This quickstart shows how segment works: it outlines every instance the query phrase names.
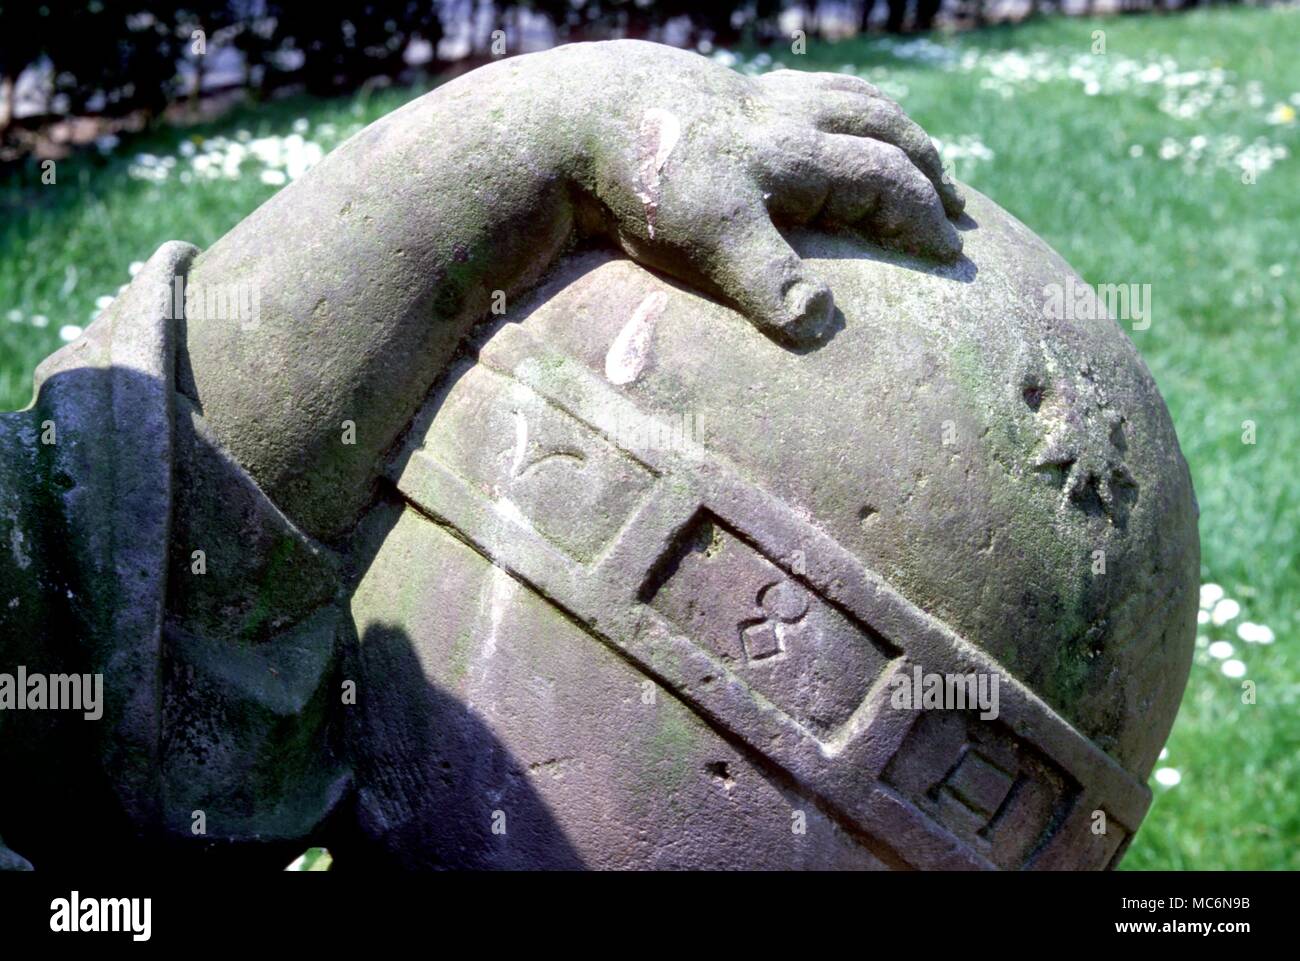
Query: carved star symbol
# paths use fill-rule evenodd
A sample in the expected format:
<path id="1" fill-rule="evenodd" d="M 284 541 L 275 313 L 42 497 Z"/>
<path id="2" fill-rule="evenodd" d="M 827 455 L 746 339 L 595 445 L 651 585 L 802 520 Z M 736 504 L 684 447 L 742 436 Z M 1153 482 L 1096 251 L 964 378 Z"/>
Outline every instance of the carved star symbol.
<path id="1" fill-rule="evenodd" d="M 1046 393 L 1041 392 L 1040 418 L 1047 425 L 1043 444 L 1034 461 L 1034 470 L 1056 475 L 1060 479 L 1064 503 L 1072 503 L 1088 513 L 1100 512 L 1116 523 L 1123 523 L 1137 485 L 1123 461 L 1127 446 L 1125 435 L 1126 417 L 1110 407 L 1090 368 L 1085 367 L 1078 379 L 1061 379 Z"/>

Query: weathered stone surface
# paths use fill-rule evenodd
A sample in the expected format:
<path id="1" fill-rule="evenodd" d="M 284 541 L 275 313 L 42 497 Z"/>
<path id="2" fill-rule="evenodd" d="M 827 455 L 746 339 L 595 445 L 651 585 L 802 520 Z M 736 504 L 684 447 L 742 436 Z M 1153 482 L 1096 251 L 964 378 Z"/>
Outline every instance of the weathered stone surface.
<path id="1" fill-rule="evenodd" d="M 784 73 L 746 79 L 689 53 L 617 42 L 517 58 L 451 83 L 367 129 L 205 252 L 168 243 L 83 337 L 43 364 L 33 407 L 0 417 L 0 654 L 32 671 L 103 674 L 105 723 L 91 727 L 65 712 L 0 713 L 0 771 L 24 790 L 0 793 L 0 867 L 80 865 L 85 850 L 67 823 L 93 834 L 104 858 L 281 864 L 305 842 L 328 842 L 342 865 L 533 867 L 1103 867 L 1120 855 L 1150 801 L 1143 781 L 1170 726 L 1189 666 L 1197 560 L 1194 498 L 1167 414 L 1135 350 L 1113 322 L 1067 323 L 1043 315 L 1044 289 L 1074 275 L 1027 230 L 982 197 L 956 231 L 963 202 L 924 134 L 871 86 L 851 78 Z M 895 707 L 890 688 L 916 670 L 1003 678 L 997 716 Z M 213 316 L 172 321 L 158 297 L 178 284 L 258 290 L 263 312 L 251 326 Z M 501 293 L 511 312 L 460 347 Z M 776 227 L 816 229 L 789 244 Z"/>
<path id="2" fill-rule="evenodd" d="M 806 235 L 795 246 L 833 288 L 843 327 L 822 347 L 799 354 L 765 339 L 738 315 L 622 260 L 595 253 L 570 261 L 529 304 L 480 338 L 484 345 L 431 398 L 392 474 L 404 499 L 369 519 L 373 554 L 352 600 L 364 682 L 406 692 L 366 706 L 354 736 L 373 769 L 361 778 L 365 827 L 404 862 L 494 866 L 898 866 L 1105 867 L 1126 844 L 1150 801 L 1144 781 L 1168 732 L 1189 672 L 1199 550 L 1191 483 L 1164 405 L 1132 344 L 1114 321 L 1064 322 L 1044 316 L 1044 289 L 1073 273 L 1038 237 L 978 195 L 964 226 L 966 260 L 941 268 L 845 239 Z M 928 671 L 1001 673 L 1001 715 L 892 709 L 885 679 L 918 664 Z M 625 362 L 628 324 L 642 328 L 634 362 Z M 492 811 L 506 812 L 508 834 L 489 833 Z M 790 831 L 797 811 L 809 815 L 807 835 Z M 1095 810 L 1106 811 L 1107 833 L 1092 833 Z"/>
<path id="3" fill-rule="evenodd" d="M 521 295 L 579 241 L 603 242 L 737 306 L 767 335 L 791 343 L 816 337 L 831 319 L 831 290 L 790 249 L 776 223 L 859 228 L 898 248 L 951 259 L 961 246 L 950 221 L 963 205 L 925 134 L 871 85 L 853 78 L 782 73 L 749 79 L 698 56 L 645 42 L 570 46 L 499 63 L 447 84 L 362 132 L 201 254 L 187 244 L 167 243 L 83 336 L 43 364 L 33 407 L 0 417 L 0 553 L 0 654 L 41 677 L 80 671 L 105 681 L 104 724 L 91 727 L 64 713 L 0 714 L 0 771 L 24 790 L 0 795 L 0 822 L 15 850 L 47 867 L 81 863 L 82 849 L 60 826 L 75 822 L 96 835 L 102 852 L 140 859 L 220 850 L 247 864 L 349 820 L 355 763 L 337 737 L 352 702 L 337 700 L 340 664 L 355 642 L 346 610 L 354 531 L 388 489 L 382 477 L 391 450 L 469 329 L 501 295 Z M 552 505 L 551 533 L 573 532 L 572 550 L 595 549 L 602 531 L 581 525 L 587 510 L 615 512 L 617 499 Z M 207 303 L 216 292 L 261 304 L 254 318 L 175 310 L 172 293 L 182 288 Z M 617 375 L 634 381 L 645 337 L 633 330 L 613 363 Z"/>
<path id="4" fill-rule="evenodd" d="M 595 238 L 732 304 L 773 337 L 797 340 L 815 335 L 830 317 L 831 297 L 825 282 L 802 264 L 773 225 L 818 222 L 837 228 L 851 224 L 904 249 L 951 258 L 960 245 L 946 214 L 960 211 L 959 193 L 943 181 L 939 157 L 928 137 L 893 103 L 860 78 L 786 71 L 750 79 L 692 53 L 638 41 L 577 44 L 493 63 L 456 79 L 365 128 L 197 257 L 187 279 L 198 288 L 237 284 L 261 293 L 257 325 L 189 323 L 178 371 L 179 388 L 202 409 L 216 436 L 303 532 L 331 541 L 349 532 L 372 495 L 376 469 L 469 329 L 504 294 L 510 301 L 533 285 L 577 238 Z M 357 444 L 338 445 L 338 424 L 356 423 Z"/>

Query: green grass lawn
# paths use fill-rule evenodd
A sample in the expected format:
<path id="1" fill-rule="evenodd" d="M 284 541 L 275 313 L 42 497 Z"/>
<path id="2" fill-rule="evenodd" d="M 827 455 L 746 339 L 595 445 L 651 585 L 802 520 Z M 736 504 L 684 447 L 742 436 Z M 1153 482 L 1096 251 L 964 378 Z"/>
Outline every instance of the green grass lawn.
<path id="1" fill-rule="evenodd" d="M 883 85 L 938 140 L 958 176 L 1003 205 L 1054 245 L 1090 282 L 1151 284 L 1152 323 L 1132 335 L 1165 395 L 1191 468 L 1200 505 L 1204 582 L 1220 585 L 1240 611 L 1225 603 L 1202 629 L 1189 689 L 1153 786 L 1155 803 L 1124 864 L 1128 868 L 1300 868 L 1300 657 L 1295 640 L 1300 598 L 1300 342 L 1295 311 L 1300 301 L 1300 121 L 1300 12 L 1292 8 L 1085 20 L 1063 18 L 924 41 L 867 39 L 811 46 L 806 56 L 776 55 L 785 65 L 857 72 Z M 57 184 L 41 185 L 37 171 L 0 183 L 0 410 L 27 404 L 34 364 L 60 344 L 60 328 L 88 324 L 99 298 L 113 294 L 129 277 L 128 268 L 171 238 L 207 246 L 277 189 L 275 171 L 301 163 L 309 142 L 328 148 L 419 91 L 400 90 L 336 101 L 292 100 L 236 111 L 215 124 L 150 133 L 102 155 L 94 150 L 57 164 Z M 1277 643 L 1248 643 L 1236 631 L 1243 622 L 1268 625 Z M 1242 704 L 1242 680 L 1257 684 L 1257 703 Z M 272 160 L 270 168 L 251 155 L 234 171 L 241 149 Z M 1255 423 L 1255 444 L 1242 442 L 1244 421 Z M 192 165 L 205 152 L 211 178 Z M 1092 52 L 1104 30 L 1105 54 Z M 769 66 L 743 57 L 747 70 Z"/>

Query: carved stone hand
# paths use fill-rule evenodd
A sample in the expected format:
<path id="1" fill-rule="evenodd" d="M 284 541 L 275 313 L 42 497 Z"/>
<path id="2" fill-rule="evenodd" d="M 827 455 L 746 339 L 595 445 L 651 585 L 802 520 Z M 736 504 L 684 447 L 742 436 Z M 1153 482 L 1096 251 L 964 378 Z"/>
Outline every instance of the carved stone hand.
<path id="1" fill-rule="evenodd" d="M 257 325 L 209 320 L 189 322 L 179 373 L 181 390 L 196 402 L 224 445 L 305 533 L 328 540 L 346 533 L 371 497 L 377 467 L 473 323 L 538 280 L 578 236 L 609 237 L 636 259 L 736 306 L 769 336 L 788 341 L 817 336 L 834 309 L 830 289 L 802 264 L 773 223 L 862 228 L 881 241 L 936 258 L 955 258 L 961 245 L 945 214 L 957 215 L 963 201 L 943 179 L 938 157 L 927 136 L 869 84 L 849 77 L 781 72 L 753 80 L 694 54 L 636 40 L 576 45 L 495 63 L 452 82 L 367 127 L 194 260 L 190 286 L 245 285 L 259 296 Z M 340 441 L 349 423 L 356 443 Z"/>

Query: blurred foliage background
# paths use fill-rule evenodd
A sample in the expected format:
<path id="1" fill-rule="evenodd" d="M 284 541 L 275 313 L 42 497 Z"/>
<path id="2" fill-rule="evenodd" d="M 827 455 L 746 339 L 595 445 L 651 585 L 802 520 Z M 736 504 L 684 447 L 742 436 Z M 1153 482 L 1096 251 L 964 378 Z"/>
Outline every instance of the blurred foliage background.
<path id="1" fill-rule="evenodd" d="M 483 59 L 571 39 L 629 34 L 689 45 L 745 73 L 787 67 L 854 73 L 879 84 L 933 135 L 954 175 L 987 194 L 1047 239 L 1090 283 L 1151 284 L 1151 327 L 1130 332 L 1169 404 L 1201 505 L 1203 606 L 1191 681 L 1177 723 L 1151 781 L 1154 805 L 1123 865 L 1127 868 L 1300 868 L 1300 477 L 1300 338 L 1295 308 L 1300 301 L 1300 56 L 1300 7 L 1147 8 L 1150 15 L 1056 16 L 1089 11 L 1087 4 L 947 2 L 893 6 L 887 2 L 718 4 L 702 17 L 684 3 L 341 3 L 315 9 L 271 2 L 191 4 L 174 10 L 118 2 L 13 4 L 0 0 L 0 75 L 6 107 L 0 135 L 0 410 L 27 404 L 36 362 L 83 330 L 162 242 L 176 238 L 206 246 L 360 127 Z M 203 30 L 206 53 L 194 54 L 194 31 Z M 1244 681 L 1256 685 L 1255 703 L 1243 703 Z"/>

